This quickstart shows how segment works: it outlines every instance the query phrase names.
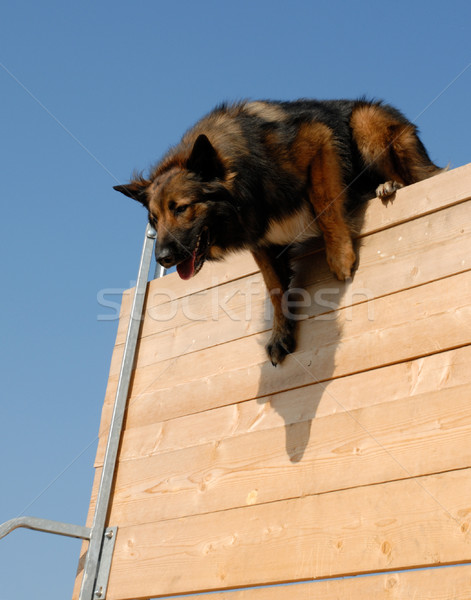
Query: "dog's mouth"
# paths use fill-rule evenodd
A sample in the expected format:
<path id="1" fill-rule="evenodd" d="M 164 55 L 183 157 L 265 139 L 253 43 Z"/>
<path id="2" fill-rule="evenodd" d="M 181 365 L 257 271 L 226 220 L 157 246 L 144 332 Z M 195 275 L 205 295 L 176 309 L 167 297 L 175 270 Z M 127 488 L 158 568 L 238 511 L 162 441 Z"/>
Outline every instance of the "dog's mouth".
<path id="1" fill-rule="evenodd" d="M 208 228 L 204 227 L 199 235 L 194 249 L 190 257 L 178 264 L 176 268 L 179 275 L 182 279 L 187 280 L 196 275 L 201 269 L 206 259 L 210 245 Z"/>

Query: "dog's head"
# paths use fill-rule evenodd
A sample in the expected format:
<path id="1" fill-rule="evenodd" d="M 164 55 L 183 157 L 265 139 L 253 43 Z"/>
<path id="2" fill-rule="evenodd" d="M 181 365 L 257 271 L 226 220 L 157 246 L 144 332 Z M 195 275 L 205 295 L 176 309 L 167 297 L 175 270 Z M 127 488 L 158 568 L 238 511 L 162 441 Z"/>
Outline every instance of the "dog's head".
<path id="1" fill-rule="evenodd" d="M 190 154 L 186 160 L 171 163 L 163 170 L 156 169 L 157 176 L 147 179 L 139 177 L 127 185 L 114 186 L 114 189 L 142 203 L 148 210 L 150 224 L 157 230 L 156 259 L 166 269 L 176 265 L 180 277 L 187 280 L 199 271 L 207 258 L 217 258 L 227 246 L 224 231 L 234 219 L 234 204 L 226 183 L 228 175 L 222 161 L 207 137 L 201 134 L 195 141 Z"/>

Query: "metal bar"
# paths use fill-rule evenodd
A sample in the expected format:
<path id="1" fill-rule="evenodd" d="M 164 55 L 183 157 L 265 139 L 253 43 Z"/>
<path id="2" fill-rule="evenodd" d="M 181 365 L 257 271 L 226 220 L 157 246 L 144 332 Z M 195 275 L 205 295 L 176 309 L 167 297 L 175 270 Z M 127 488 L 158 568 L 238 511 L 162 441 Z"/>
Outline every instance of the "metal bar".
<path id="1" fill-rule="evenodd" d="M 145 237 L 130 316 L 114 407 L 107 444 L 93 522 L 91 529 L 90 541 L 85 562 L 79 600 L 92 600 L 97 597 L 95 586 L 105 530 L 105 523 L 108 510 L 123 422 L 135 354 L 150 266 L 156 231 L 148 224 Z"/>
<path id="2" fill-rule="evenodd" d="M 154 275 L 154 279 L 163 277 L 166 274 L 167 270 L 167 269 L 162 266 L 158 263 L 156 263 L 156 265 Z"/>
<path id="3" fill-rule="evenodd" d="M 116 539 L 117 527 L 108 527 L 104 535 L 103 544 L 102 548 L 94 593 L 96 598 L 100 598 L 104 599 L 106 595 L 110 572 L 114 548 Z"/>
<path id="4" fill-rule="evenodd" d="M 12 531 L 18 528 L 25 528 L 50 533 L 87 540 L 90 540 L 90 528 L 82 526 L 60 522 L 33 517 L 24 516 L 9 520 L 0 525 L 0 539 L 4 537 Z"/>

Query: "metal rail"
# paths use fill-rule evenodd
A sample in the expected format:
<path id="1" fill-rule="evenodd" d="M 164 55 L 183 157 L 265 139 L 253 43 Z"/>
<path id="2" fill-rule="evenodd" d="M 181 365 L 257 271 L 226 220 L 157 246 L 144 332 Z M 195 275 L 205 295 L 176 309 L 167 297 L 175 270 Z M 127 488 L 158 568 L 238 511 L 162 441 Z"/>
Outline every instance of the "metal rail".
<path id="1" fill-rule="evenodd" d="M 105 528 L 118 451 L 132 370 L 135 356 L 135 352 L 140 325 L 152 254 L 156 231 L 148 224 L 145 237 L 130 316 L 114 406 L 105 455 L 93 522 L 91 529 L 90 541 L 85 562 L 79 600 L 92 600 L 96 589 L 96 581 Z"/>
<path id="2" fill-rule="evenodd" d="M 21 527 L 54 534 L 77 538 L 89 541 L 84 567 L 79 600 L 93 600 L 97 598 L 105 599 L 111 563 L 116 537 L 117 527 L 105 527 L 115 470 L 130 381 L 133 367 L 152 255 L 156 232 L 151 226 L 147 225 L 130 316 L 114 407 L 108 438 L 92 527 L 87 527 L 32 517 L 19 517 L 0 524 L 0 539 L 15 529 Z M 154 277 L 162 277 L 165 273 L 165 269 L 157 265 Z"/>
<path id="3" fill-rule="evenodd" d="M 87 540 L 90 540 L 90 528 L 82 526 L 54 521 L 33 517 L 23 516 L 7 521 L 0 525 L 0 539 L 4 537 L 12 531 L 18 528 L 26 528 L 34 530 Z"/>

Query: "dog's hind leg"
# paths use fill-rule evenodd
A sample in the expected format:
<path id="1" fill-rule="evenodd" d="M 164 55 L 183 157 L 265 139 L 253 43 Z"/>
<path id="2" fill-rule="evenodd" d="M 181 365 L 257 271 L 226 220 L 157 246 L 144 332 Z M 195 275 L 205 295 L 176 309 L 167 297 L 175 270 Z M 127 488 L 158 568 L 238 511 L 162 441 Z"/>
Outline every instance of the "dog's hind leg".
<path id="1" fill-rule="evenodd" d="M 281 247 L 272 246 L 251 251 L 260 270 L 269 293 L 274 310 L 273 328 L 271 337 L 266 346 L 267 353 L 274 367 L 283 361 L 286 355 L 294 351 L 296 343 L 295 338 L 295 321 L 291 318 L 287 303 L 287 295 L 291 274 L 288 257 L 284 254 L 280 255 Z"/>
<path id="2" fill-rule="evenodd" d="M 353 112 L 351 118 L 351 127 L 356 144 L 367 168 L 372 169 L 384 178 L 385 183 L 381 184 L 376 191 L 378 196 L 384 199 L 394 195 L 395 191 L 401 187 L 426 179 L 443 171 L 431 161 L 425 148 L 418 136 L 416 127 L 395 110 L 390 107 L 373 104 L 364 104 L 357 107 Z"/>
<path id="3" fill-rule="evenodd" d="M 331 143 L 324 143 L 319 148 L 310 165 L 310 175 L 309 198 L 314 209 L 316 221 L 323 234 L 326 248 L 327 261 L 332 272 L 342 281 L 351 277 L 354 263 L 356 258 L 353 248 L 350 230 L 344 217 L 344 210 L 347 194 L 342 178 L 339 159 L 334 147 Z"/>

